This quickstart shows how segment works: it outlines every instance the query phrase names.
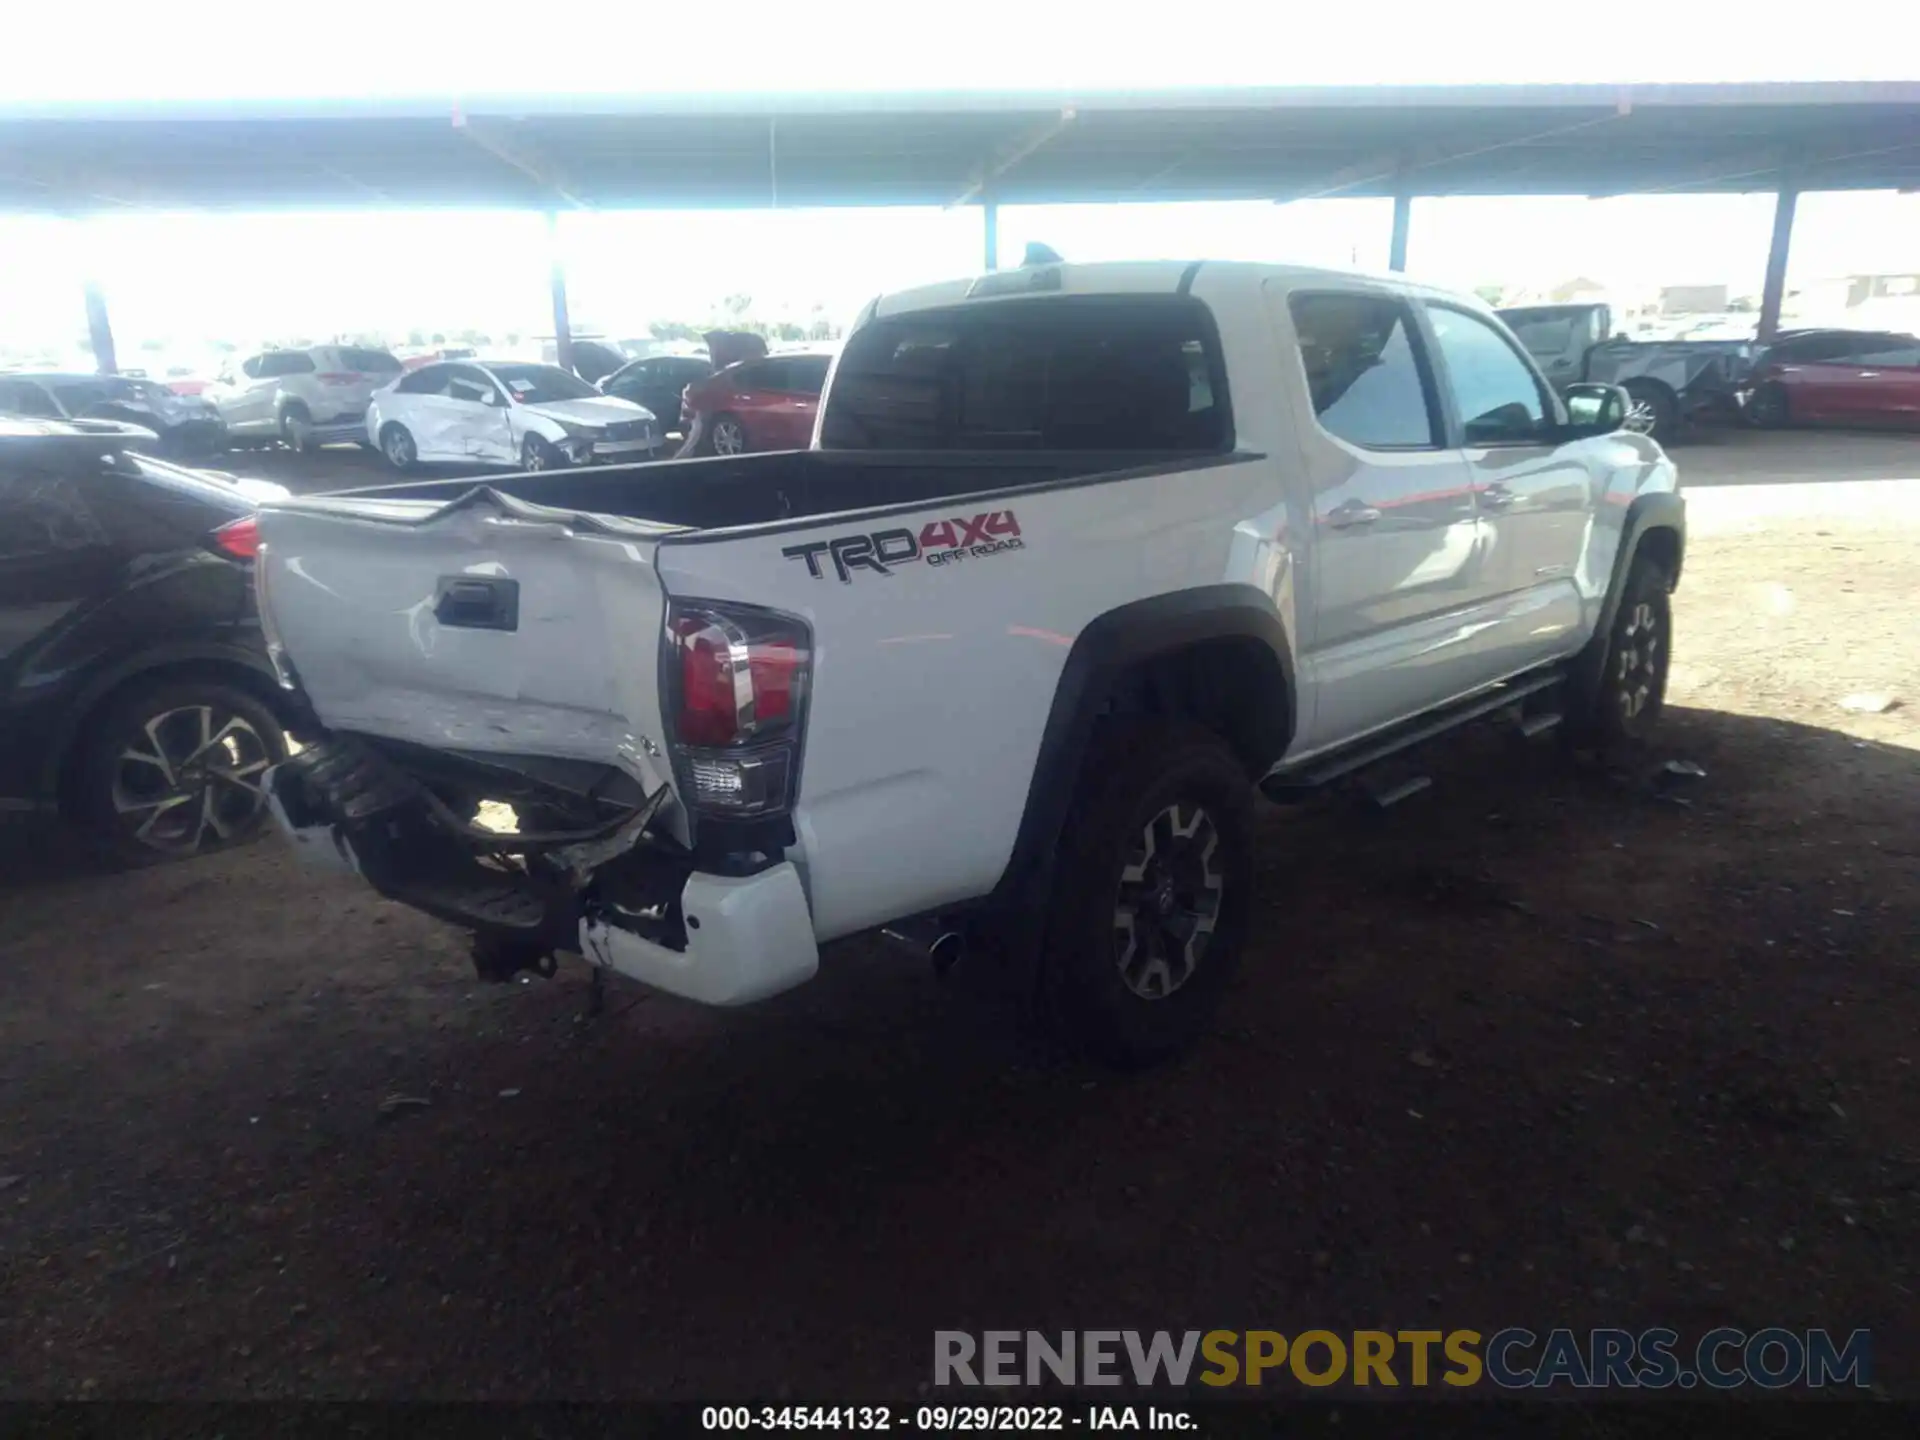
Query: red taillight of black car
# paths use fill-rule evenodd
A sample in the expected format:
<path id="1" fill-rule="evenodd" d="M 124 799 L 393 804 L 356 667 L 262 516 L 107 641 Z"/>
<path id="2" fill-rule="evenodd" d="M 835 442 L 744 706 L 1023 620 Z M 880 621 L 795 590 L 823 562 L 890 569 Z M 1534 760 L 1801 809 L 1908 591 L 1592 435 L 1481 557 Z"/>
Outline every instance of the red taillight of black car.
<path id="1" fill-rule="evenodd" d="M 257 516 L 247 515 L 221 526 L 212 533 L 211 540 L 215 548 L 235 560 L 250 563 L 256 558 L 261 543 Z"/>
<path id="2" fill-rule="evenodd" d="M 811 666 L 811 637 L 806 623 L 794 617 L 749 607 L 696 602 L 674 602 L 666 626 L 667 717 L 685 800 L 693 809 L 718 816 L 752 818 L 782 814 L 791 804 Z"/>

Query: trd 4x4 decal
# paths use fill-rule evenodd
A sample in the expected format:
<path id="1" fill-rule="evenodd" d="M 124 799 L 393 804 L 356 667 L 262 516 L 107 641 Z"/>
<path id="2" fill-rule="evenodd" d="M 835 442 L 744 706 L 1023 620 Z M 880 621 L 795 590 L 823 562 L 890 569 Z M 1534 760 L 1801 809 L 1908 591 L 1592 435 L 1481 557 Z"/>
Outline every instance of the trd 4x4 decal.
<path id="1" fill-rule="evenodd" d="M 958 518 L 929 522 L 917 532 L 907 528 L 895 528 L 784 547 L 782 553 L 785 558 L 803 560 L 813 578 L 823 578 L 822 557 L 826 557 L 840 580 L 849 584 L 856 569 L 889 576 L 895 566 L 924 560 L 929 566 L 941 566 L 1024 548 L 1019 523 L 1011 509 L 980 513 L 969 519 Z"/>

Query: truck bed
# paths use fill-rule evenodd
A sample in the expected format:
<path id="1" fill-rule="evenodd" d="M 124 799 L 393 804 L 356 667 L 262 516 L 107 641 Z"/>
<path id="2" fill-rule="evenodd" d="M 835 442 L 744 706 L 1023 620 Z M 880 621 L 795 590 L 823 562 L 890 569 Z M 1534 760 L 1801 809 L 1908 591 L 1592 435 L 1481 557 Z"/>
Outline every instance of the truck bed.
<path id="1" fill-rule="evenodd" d="M 362 516 L 377 518 L 361 502 L 452 502 L 479 488 L 551 509 L 643 521 L 678 529 L 732 529 L 883 507 L 920 505 L 939 499 L 1013 489 L 1075 477 L 1148 469 L 1161 460 L 1191 464 L 1194 457 L 1144 455 L 1140 452 L 1054 451 L 814 451 L 808 450 L 407 483 L 327 493 L 317 501 L 351 501 Z M 383 518 L 401 521 L 423 518 L 435 512 L 410 504 L 393 507 Z"/>

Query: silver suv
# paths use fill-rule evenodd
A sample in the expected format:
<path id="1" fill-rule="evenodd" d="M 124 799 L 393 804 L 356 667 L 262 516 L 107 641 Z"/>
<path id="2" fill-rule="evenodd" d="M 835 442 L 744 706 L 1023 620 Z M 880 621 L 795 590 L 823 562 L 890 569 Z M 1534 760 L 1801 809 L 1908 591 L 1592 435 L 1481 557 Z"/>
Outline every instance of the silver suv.
<path id="1" fill-rule="evenodd" d="M 220 413 L 230 437 L 237 439 L 281 439 L 295 449 L 308 450 L 330 440 L 364 439 L 364 418 L 373 392 L 397 378 L 403 366 L 386 350 L 351 346 L 318 346 L 301 349 L 267 350 L 225 370 L 205 392 Z"/>

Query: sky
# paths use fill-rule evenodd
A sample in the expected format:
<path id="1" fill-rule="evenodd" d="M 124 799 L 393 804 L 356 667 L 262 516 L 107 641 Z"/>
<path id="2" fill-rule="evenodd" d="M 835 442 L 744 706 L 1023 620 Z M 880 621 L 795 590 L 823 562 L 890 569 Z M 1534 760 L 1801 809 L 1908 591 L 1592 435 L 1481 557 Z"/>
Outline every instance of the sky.
<path id="1" fill-rule="evenodd" d="M 1627 2 L 1584 8 L 1468 0 L 1409 16 L 1397 5 L 1294 6 L 1193 0 L 1162 12 L 990 0 L 941 7 L 826 0 L 769 5 L 743 0 L 703 13 L 589 0 L 548 8 L 467 0 L 455 11 L 423 3 L 329 3 L 322 26 L 305 7 L 260 7 L 175 25 L 164 7 L 91 0 L 85 46 L 58 7 L 32 6 L 8 17 L 9 49 L 37 60 L 10 70 L 0 113 L 157 101 L 242 109 L 248 102 L 632 92 L 1103 89 L 1196 85 L 1901 79 L 1920 77 L 1920 48 L 1862 41 L 1899 32 L 1904 7 L 1836 1 L 1790 29 L 1734 22 L 1721 7 Z M 231 215 L 121 213 L 77 221 L 0 215 L 0 343 L 66 344 L 85 332 L 79 285 L 89 272 L 103 285 L 121 349 L 223 337 L 240 344 L 377 328 L 549 332 L 549 231 L 535 214 L 442 212 Z M 648 319 L 705 319 L 727 295 L 751 295 L 756 317 L 847 320 L 872 293 L 981 268 L 980 212 L 964 209 L 565 214 L 558 237 L 577 327 L 636 333 Z M 1414 203 L 1409 271 L 1445 285 L 1544 285 L 1582 275 L 1627 289 L 1707 281 L 1758 292 L 1773 198 L 1759 195 L 1418 200 Z M 1075 259 L 1209 256 L 1385 267 L 1390 205 L 1383 200 L 1273 204 L 1003 207 L 999 233 L 1008 264 L 1034 238 Z M 1790 281 L 1859 271 L 1920 270 L 1920 196 L 1837 194 L 1802 197 Z"/>

